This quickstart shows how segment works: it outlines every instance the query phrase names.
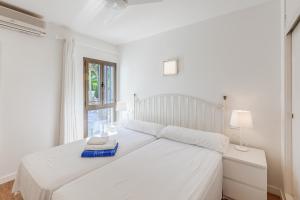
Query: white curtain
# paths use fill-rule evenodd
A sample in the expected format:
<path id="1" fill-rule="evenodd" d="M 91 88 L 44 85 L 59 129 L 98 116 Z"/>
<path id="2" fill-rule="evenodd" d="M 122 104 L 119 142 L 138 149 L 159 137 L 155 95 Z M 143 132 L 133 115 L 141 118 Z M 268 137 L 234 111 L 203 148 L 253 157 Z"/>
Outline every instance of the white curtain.
<path id="1" fill-rule="evenodd" d="M 61 95 L 61 107 L 60 130 L 60 144 L 66 144 L 83 138 L 83 134 L 79 130 L 78 104 L 77 97 L 78 90 L 79 90 L 77 82 L 76 84 L 77 71 L 76 67 L 75 48 L 76 44 L 74 38 L 69 38 L 65 40 L 63 56 L 62 82 Z"/>

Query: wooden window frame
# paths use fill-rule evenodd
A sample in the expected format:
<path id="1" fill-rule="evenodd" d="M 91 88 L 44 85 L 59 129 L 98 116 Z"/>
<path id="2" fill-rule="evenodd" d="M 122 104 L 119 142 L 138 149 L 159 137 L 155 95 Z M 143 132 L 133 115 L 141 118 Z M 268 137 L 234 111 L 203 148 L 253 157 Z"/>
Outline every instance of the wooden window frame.
<path id="1" fill-rule="evenodd" d="M 115 107 L 116 109 L 117 89 L 117 65 L 116 63 L 100 60 L 84 57 L 83 60 L 83 65 L 84 65 L 83 69 L 84 79 L 83 77 L 84 99 L 84 137 L 88 137 L 88 111 L 91 110 L 95 110 L 107 108 L 114 108 L 114 112 L 113 117 L 114 115 L 113 121 L 117 120 L 116 119 L 116 112 Z M 101 84 L 103 83 L 104 79 L 104 66 L 106 65 L 114 67 L 114 103 L 104 104 L 104 92 L 103 88 L 100 94 L 100 98 L 101 100 L 100 105 L 89 105 L 88 101 L 89 95 L 88 93 L 89 89 L 89 67 L 89 63 L 93 63 L 101 65 L 100 66 L 100 74 L 101 78 L 99 79 L 103 82 Z"/>

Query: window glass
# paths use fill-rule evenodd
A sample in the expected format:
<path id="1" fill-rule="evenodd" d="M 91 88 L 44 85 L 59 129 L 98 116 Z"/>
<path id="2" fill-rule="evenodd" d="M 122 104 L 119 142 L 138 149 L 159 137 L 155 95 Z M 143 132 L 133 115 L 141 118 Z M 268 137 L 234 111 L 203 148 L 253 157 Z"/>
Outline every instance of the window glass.
<path id="1" fill-rule="evenodd" d="M 115 80 L 115 74 L 114 69 L 116 69 L 112 66 L 104 65 L 104 84 L 105 88 L 104 89 L 104 104 L 110 104 L 115 102 L 115 95 L 114 97 L 115 91 L 115 83 L 114 78 Z"/>
<path id="2" fill-rule="evenodd" d="M 101 93 L 100 86 L 101 88 L 100 75 L 101 77 L 100 65 L 98 64 L 93 63 L 89 63 L 88 66 L 88 101 L 89 105 L 101 104 L 101 96 L 100 91 Z"/>

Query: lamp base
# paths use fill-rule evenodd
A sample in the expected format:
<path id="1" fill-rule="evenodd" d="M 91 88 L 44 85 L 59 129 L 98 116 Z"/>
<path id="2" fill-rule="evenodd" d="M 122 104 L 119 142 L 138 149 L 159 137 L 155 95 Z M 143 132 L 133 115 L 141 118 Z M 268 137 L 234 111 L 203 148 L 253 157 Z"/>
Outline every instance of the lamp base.
<path id="1" fill-rule="evenodd" d="M 239 151 L 245 152 L 250 151 L 248 150 L 250 149 L 245 146 L 235 145 L 235 149 Z"/>

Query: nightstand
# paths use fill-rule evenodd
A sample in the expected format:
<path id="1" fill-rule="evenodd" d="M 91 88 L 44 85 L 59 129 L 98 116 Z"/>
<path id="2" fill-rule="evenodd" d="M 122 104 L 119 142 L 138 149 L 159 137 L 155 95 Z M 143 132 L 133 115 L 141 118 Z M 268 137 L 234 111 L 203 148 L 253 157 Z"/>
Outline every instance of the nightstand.
<path id="1" fill-rule="evenodd" d="M 249 151 L 243 152 L 236 150 L 233 144 L 230 144 L 226 152 L 223 156 L 223 195 L 231 199 L 240 200 L 267 200 L 267 165 L 265 153 L 263 150 L 253 148 L 249 148 Z"/>

